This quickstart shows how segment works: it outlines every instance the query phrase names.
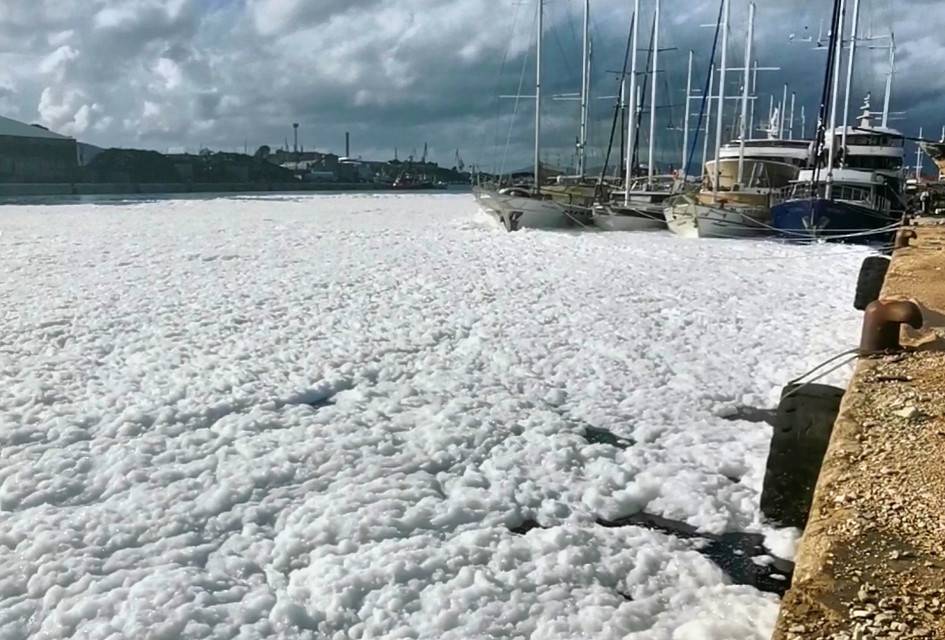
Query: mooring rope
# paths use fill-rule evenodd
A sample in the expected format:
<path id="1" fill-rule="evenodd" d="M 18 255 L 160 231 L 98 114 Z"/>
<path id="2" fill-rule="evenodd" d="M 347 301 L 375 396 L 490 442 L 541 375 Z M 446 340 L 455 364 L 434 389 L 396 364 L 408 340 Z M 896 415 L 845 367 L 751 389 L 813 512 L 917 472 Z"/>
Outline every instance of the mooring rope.
<path id="1" fill-rule="evenodd" d="M 792 396 L 802 389 L 811 385 L 837 370 L 847 365 L 856 359 L 881 355 L 888 355 L 888 352 L 880 351 L 864 351 L 858 347 L 850 349 L 835 355 L 822 362 L 809 371 L 788 382 L 787 386 L 791 386 L 797 384 L 798 386 L 782 396 L 782 400 Z M 848 356 L 837 364 L 807 381 L 799 384 L 799 382 L 826 366 L 844 357 Z"/>

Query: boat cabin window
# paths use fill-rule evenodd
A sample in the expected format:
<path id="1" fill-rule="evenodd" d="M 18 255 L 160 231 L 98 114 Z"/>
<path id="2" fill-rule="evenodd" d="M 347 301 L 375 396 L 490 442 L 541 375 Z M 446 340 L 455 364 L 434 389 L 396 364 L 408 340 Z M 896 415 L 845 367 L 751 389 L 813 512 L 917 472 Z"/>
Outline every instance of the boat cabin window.
<path id="1" fill-rule="evenodd" d="M 869 156 L 859 156 L 851 155 L 846 158 L 846 166 L 851 168 L 875 170 L 899 171 L 902 167 L 902 159 L 897 157 Z"/>
<path id="2" fill-rule="evenodd" d="M 872 146 L 903 147 L 904 143 L 903 139 L 899 137 L 883 134 L 859 134 L 847 135 L 847 146 Z M 837 135 L 838 141 L 842 137 Z"/>

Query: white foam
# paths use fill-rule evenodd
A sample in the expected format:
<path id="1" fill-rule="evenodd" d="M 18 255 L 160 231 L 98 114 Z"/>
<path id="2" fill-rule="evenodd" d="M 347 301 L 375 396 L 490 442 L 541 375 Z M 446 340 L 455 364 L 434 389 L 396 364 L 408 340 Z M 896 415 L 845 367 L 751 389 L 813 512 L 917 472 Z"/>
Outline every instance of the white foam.
<path id="1" fill-rule="evenodd" d="M 758 497 L 770 428 L 718 417 L 735 404 L 771 407 L 785 381 L 854 343 L 858 319 L 848 300 L 864 250 L 829 246 L 796 247 L 758 241 L 684 241 L 667 234 L 500 232 L 483 225 L 470 196 L 336 196 L 4 208 L 0 217 L 0 302 L 0 637 L 306 638 L 377 637 L 701 638 L 765 638 L 774 623 L 776 598 L 735 585 L 690 542 L 637 528 L 603 529 L 593 521 L 645 511 L 710 531 L 761 530 Z M 625 450 L 583 439 L 589 425 L 637 442 Z M 519 536 L 507 530 L 531 518 L 546 527 Z M 772 553 L 784 553 L 783 534 L 768 533 Z"/>

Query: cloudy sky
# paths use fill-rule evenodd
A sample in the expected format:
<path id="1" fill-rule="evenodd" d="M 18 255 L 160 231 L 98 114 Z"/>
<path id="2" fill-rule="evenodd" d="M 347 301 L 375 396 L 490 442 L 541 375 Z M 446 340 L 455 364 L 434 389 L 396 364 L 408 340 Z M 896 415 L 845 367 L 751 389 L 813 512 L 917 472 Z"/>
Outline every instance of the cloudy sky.
<path id="1" fill-rule="evenodd" d="M 300 122 L 304 147 L 343 152 L 344 130 L 351 130 L 355 156 L 389 159 L 398 147 L 402 158 L 429 142 L 433 158 L 450 166 L 458 148 L 467 163 L 528 163 L 532 107 L 521 103 L 515 121 L 509 121 L 516 104 L 497 95 L 515 93 L 524 73 L 526 94 L 531 88 L 536 0 L 4 0 L 0 9 L 0 114 L 43 125 L 97 145 L 196 151 L 202 146 L 229 150 L 283 145 L 293 121 Z M 945 75 L 938 72 L 945 59 L 945 3 L 938 0 L 863 0 L 862 32 L 880 37 L 895 29 L 898 53 L 893 109 L 908 112 L 894 124 L 914 135 L 920 125 L 938 133 L 945 120 Z M 802 40 L 805 34 L 816 36 L 830 9 L 828 0 L 757 0 L 759 62 L 784 70 L 761 74 L 759 110 L 768 113 L 768 96 L 789 82 L 809 112 L 816 110 L 824 55 Z M 677 153 L 684 92 L 686 52 L 694 48 L 701 85 L 713 33 L 700 25 L 714 23 L 719 0 L 668 1 L 663 21 L 661 99 L 659 149 L 666 163 Z M 621 67 L 632 0 L 593 0 L 594 94 L 591 139 L 597 157 L 609 131 L 615 80 L 608 72 Z M 581 0 L 546 0 L 545 68 L 549 95 L 578 91 Z M 577 126 L 577 103 L 558 99 L 546 105 L 547 157 L 564 162 L 570 154 Z M 874 108 L 881 108 L 888 54 L 881 39 L 858 55 L 854 106 L 871 90 Z M 743 55 L 747 0 L 732 0 L 730 59 L 737 66 Z M 643 0 L 640 32 L 648 37 L 655 0 Z"/>

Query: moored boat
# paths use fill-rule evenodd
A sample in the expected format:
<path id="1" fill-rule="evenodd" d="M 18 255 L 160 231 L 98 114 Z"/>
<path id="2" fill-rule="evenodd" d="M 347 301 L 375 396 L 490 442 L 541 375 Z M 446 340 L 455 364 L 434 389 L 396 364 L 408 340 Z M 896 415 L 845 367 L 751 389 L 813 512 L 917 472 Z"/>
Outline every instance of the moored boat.
<path id="1" fill-rule="evenodd" d="M 765 194 L 742 194 L 742 198 L 732 197 L 733 194 L 717 194 L 699 192 L 699 194 L 680 194 L 667 201 L 664 214 L 668 228 L 679 236 L 690 238 L 736 238 L 753 237 L 770 233 L 770 222 Z"/>
<path id="2" fill-rule="evenodd" d="M 866 96 L 857 127 L 847 126 L 856 58 L 855 51 L 858 34 L 857 19 L 853 21 L 844 96 L 839 91 L 844 44 L 842 32 L 843 16 L 843 0 L 834 0 L 833 14 L 815 146 L 816 151 L 812 168 L 801 172 L 797 181 L 782 190 L 772 207 L 773 225 L 784 235 L 791 238 L 841 240 L 851 242 L 883 242 L 888 240 L 901 220 L 905 205 L 902 199 L 904 138 L 901 133 L 887 126 L 892 85 L 894 40 L 890 35 L 890 69 L 887 78 L 882 124 L 876 127 L 871 123 L 870 94 Z M 843 111 L 838 110 L 842 97 Z"/>
<path id="3" fill-rule="evenodd" d="M 568 211 L 567 207 L 550 199 L 538 197 L 526 188 L 516 187 L 494 188 L 475 186 L 473 190 L 474 196 L 481 209 L 510 232 L 524 228 L 545 229 L 562 229 L 580 225 L 581 221 Z"/>
<path id="4" fill-rule="evenodd" d="M 597 226 L 610 230 L 638 231 L 666 229 L 666 222 L 663 212 L 665 201 L 672 196 L 675 180 L 674 176 L 656 176 L 652 179 L 640 178 L 631 182 L 629 192 L 622 190 L 613 191 L 609 200 L 594 208 L 594 221 Z"/>
<path id="5" fill-rule="evenodd" d="M 596 206 L 593 213 L 593 221 L 596 226 L 610 231 L 648 231 L 666 229 L 666 223 L 664 218 L 643 212 L 636 208 L 626 208 L 619 205 Z"/>
<path id="6" fill-rule="evenodd" d="M 719 171 L 716 173 L 716 161 L 713 159 L 706 162 L 704 173 L 714 181 L 718 174 L 719 189 L 726 191 L 739 188 L 739 178 L 745 187 L 763 189 L 781 189 L 797 179 L 799 172 L 811 164 L 813 142 L 808 140 L 767 139 L 746 139 L 743 148 L 739 140 L 735 140 L 722 146 L 720 152 Z M 742 169 L 740 179 L 739 165 L 741 153 L 743 154 Z"/>
<path id="7" fill-rule="evenodd" d="M 542 59 L 541 48 L 543 33 L 544 0 L 537 0 L 537 13 L 535 99 L 534 155 L 533 178 L 531 185 L 502 185 L 501 178 L 497 184 L 480 184 L 473 187 L 474 195 L 481 208 L 499 222 L 508 232 L 523 228 L 558 229 L 574 226 L 584 226 L 590 223 L 590 208 L 555 201 L 543 186 L 543 167 L 541 161 L 542 75 Z"/>
<path id="8" fill-rule="evenodd" d="M 901 219 L 905 206 L 902 196 L 902 172 L 904 149 L 904 136 L 892 128 L 871 126 L 868 103 L 860 117 L 860 126 L 835 129 L 831 143 L 843 150 L 841 139 L 846 138 L 845 152 L 838 153 L 840 161 L 821 169 L 802 171 L 796 181 L 781 191 L 772 209 L 773 225 L 787 237 L 802 238 L 840 239 L 865 242 L 886 240 Z"/>

